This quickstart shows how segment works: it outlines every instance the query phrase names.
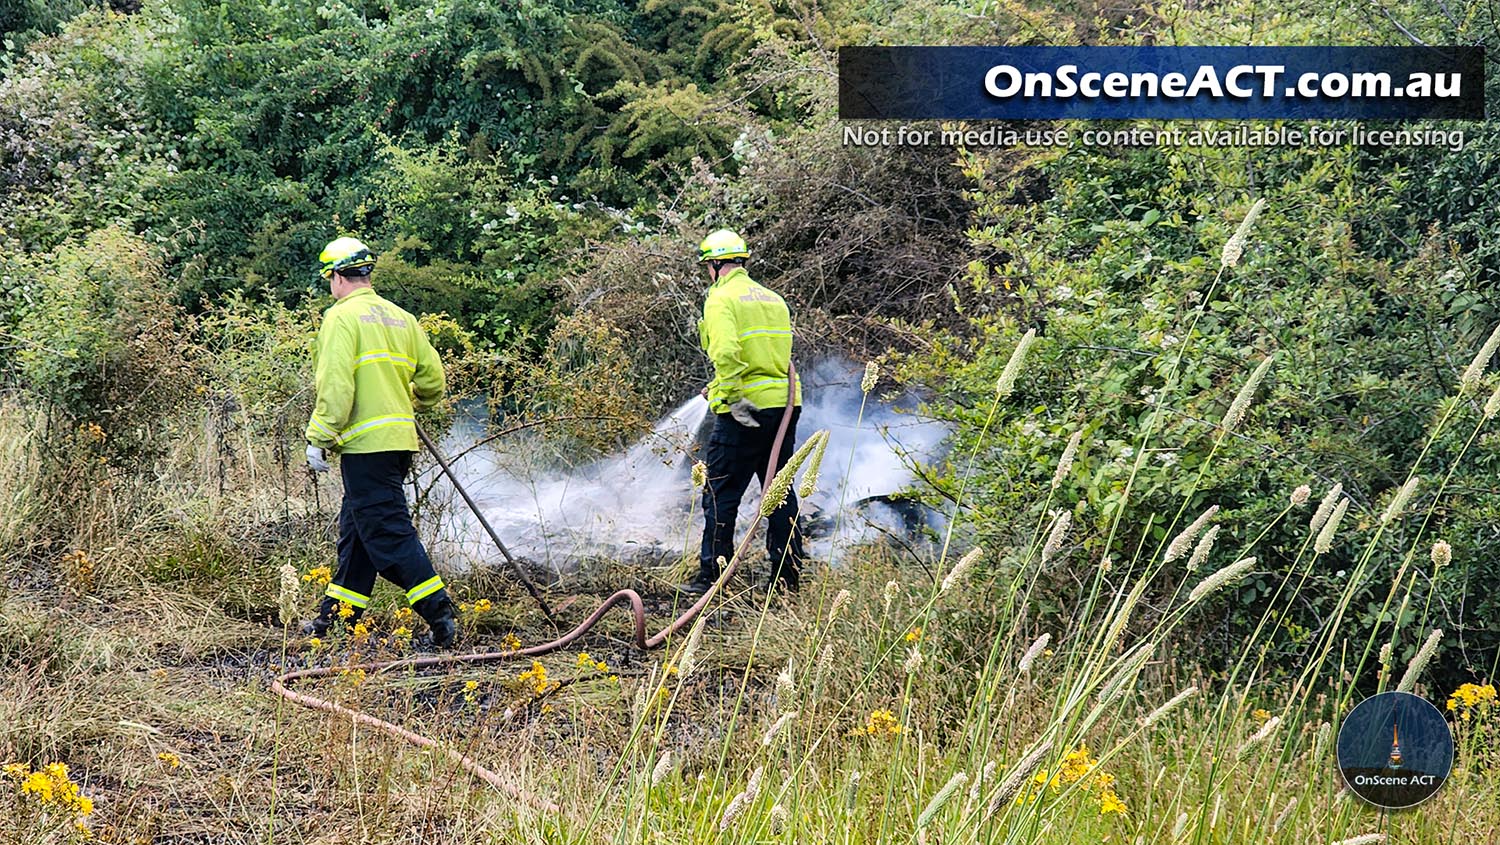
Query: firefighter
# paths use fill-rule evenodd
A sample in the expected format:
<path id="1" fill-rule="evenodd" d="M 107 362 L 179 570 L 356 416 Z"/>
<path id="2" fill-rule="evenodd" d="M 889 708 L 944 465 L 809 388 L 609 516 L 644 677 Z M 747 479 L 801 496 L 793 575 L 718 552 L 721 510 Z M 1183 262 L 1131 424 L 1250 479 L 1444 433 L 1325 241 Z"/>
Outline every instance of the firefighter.
<path id="1" fill-rule="evenodd" d="M 412 609 L 429 624 L 434 648 L 451 645 L 457 633 L 451 601 L 412 524 L 402 485 L 418 447 L 414 409 L 430 407 L 442 399 L 446 385 L 442 362 L 415 317 L 377 294 L 370 283 L 376 256 L 359 240 L 345 236 L 329 243 L 320 255 L 321 273 L 336 301 L 325 313 L 315 344 L 316 404 L 306 430 L 308 466 L 315 472 L 328 472 L 330 452 L 339 454 L 344 496 L 339 517 L 338 566 L 315 618 L 303 624 L 304 634 L 322 635 L 339 616 L 352 625 L 368 607 L 378 573 L 401 587 Z"/>
<path id="2" fill-rule="evenodd" d="M 685 594 L 703 594 L 716 582 L 720 574 L 719 560 L 731 558 L 738 508 L 752 476 L 759 477 L 763 492 L 769 482 L 765 472 L 775 436 L 788 401 L 788 385 L 793 335 L 788 308 L 782 297 L 754 281 L 744 269 L 749 253 L 744 240 L 731 230 L 711 232 L 700 244 L 698 261 L 706 267 L 710 282 L 699 327 L 700 343 L 711 360 L 715 377 L 702 392 L 717 417 L 706 450 L 707 477 L 702 502 L 705 519 L 699 571 L 694 579 L 678 587 Z M 804 550 L 796 526 L 798 507 L 794 492 L 768 520 L 767 551 L 771 563 L 773 587 L 797 591 Z M 802 387 L 797 383 L 789 423 L 777 464 L 783 467 L 793 453 Z"/>

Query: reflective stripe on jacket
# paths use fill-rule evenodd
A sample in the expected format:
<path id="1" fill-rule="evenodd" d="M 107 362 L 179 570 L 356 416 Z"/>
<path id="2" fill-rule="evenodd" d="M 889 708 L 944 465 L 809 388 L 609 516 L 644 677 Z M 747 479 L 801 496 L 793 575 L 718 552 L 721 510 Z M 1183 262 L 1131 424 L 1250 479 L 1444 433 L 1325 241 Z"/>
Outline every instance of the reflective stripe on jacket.
<path id="1" fill-rule="evenodd" d="M 326 311 L 314 347 L 316 403 L 306 430 L 306 439 L 312 444 L 347 453 L 419 450 L 413 408 L 426 408 L 441 400 L 446 387 L 442 363 L 415 317 L 363 286 L 345 296 Z"/>
<path id="2" fill-rule="evenodd" d="M 726 412 L 731 405 L 743 397 L 759 408 L 780 408 L 786 405 L 793 334 L 788 307 L 781 296 L 755 282 L 743 268 L 735 268 L 722 276 L 708 291 L 705 300 L 703 318 L 699 323 L 700 343 L 712 361 L 715 375 L 709 386 L 709 402 L 716 413 Z M 801 405 L 801 387 L 798 383 L 795 404 Z"/>

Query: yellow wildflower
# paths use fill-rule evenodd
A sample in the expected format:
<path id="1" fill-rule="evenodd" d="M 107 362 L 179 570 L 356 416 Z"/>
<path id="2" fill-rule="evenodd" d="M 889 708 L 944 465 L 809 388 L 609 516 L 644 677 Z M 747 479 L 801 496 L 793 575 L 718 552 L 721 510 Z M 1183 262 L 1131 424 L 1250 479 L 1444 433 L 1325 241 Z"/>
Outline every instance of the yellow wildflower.
<path id="1" fill-rule="evenodd" d="M 2 768 L 0 768 L 0 772 L 14 780 L 20 781 L 26 777 L 30 772 L 29 766 L 23 763 L 17 762 L 7 764 Z"/>
<path id="2" fill-rule="evenodd" d="M 409 624 L 413 620 L 414 613 L 410 607 L 403 607 L 396 610 L 393 615 L 396 622 L 400 625 L 404 626 Z"/>
<path id="3" fill-rule="evenodd" d="M 1080 745 L 1077 749 L 1064 756 L 1062 768 L 1058 771 L 1058 779 L 1061 785 L 1066 785 L 1081 780 L 1087 776 L 1098 763 L 1090 757 L 1085 745 Z M 1058 786 L 1055 782 L 1054 789 Z"/>
<path id="4" fill-rule="evenodd" d="M 324 644 L 319 637 L 314 636 L 309 638 L 307 645 L 314 650 L 318 650 L 322 648 Z"/>
<path id="5" fill-rule="evenodd" d="M 1255 722 L 1262 725 L 1268 721 L 1271 717 L 1270 712 L 1264 709 L 1257 709 L 1253 711 L 1252 716 Z"/>
<path id="6" fill-rule="evenodd" d="M 546 669 L 539 661 L 533 660 L 531 668 L 519 674 L 519 679 L 523 685 L 528 687 L 537 695 L 541 695 L 553 688 L 557 684 L 549 680 Z"/>
<path id="7" fill-rule="evenodd" d="M 410 640 L 413 634 L 412 630 L 405 626 L 396 628 L 392 633 L 392 637 L 399 642 L 405 642 Z"/>
<path id="8" fill-rule="evenodd" d="M 364 622 L 356 622 L 352 629 L 352 637 L 357 641 L 362 641 L 368 638 L 369 632 L 368 628 Z"/>
<path id="9" fill-rule="evenodd" d="M 51 802 L 54 798 L 53 780 L 44 772 L 38 771 L 29 774 L 23 781 L 20 787 L 20 791 L 23 796 L 31 796 L 44 803 Z"/>
<path id="10" fill-rule="evenodd" d="M 906 642 L 915 642 L 920 641 L 923 635 L 923 628 L 920 626 L 916 626 L 906 633 L 905 638 Z"/>
<path id="11" fill-rule="evenodd" d="M 508 633 L 501 639 L 501 646 L 503 651 L 518 651 L 522 646 L 522 641 L 513 633 Z"/>
<path id="12" fill-rule="evenodd" d="M 366 680 L 366 671 L 363 669 L 353 669 L 351 670 L 345 670 L 344 675 L 352 687 L 353 686 L 358 687 Z"/>
<path id="13" fill-rule="evenodd" d="M 169 769 L 178 769 L 181 765 L 181 760 L 175 753 L 169 752 L 162 752 L 157 755 L 158 760 Z"/>
<path id="14" fill-rule="evenodd" d="M 312 569 L 303 575 L 301 581 L 308 583 L 315 583 L 321 586 L 327 586 L 331 581 L 332 573 L 330 567 L 324 566 L 320 566 Z"/>
<path id="15" fill-rule="evenodd" d="M 1111 787 L 1104 787 L 1100 793 L 1100 815 L 1103 816 L 1113 812 L 1122 816 L 1127 813 L 1127 807 Z"/>
<path id="16" fill-rule="evenodd" d="M 1492 684 L 1480 685 L 1466 683 L 1457 688 L 1447 701 L 1447 710 L 1457 711 L 1460 719 L 1467 721 L 1474 712 L 1485 712 L 1496 702 L 1497 696 L 1496 688 Z"/>
<path id="17" fill-rule="evenodd" d="M 488 599 L 478 599 L 473 605 L 473 611 L 477 614 L 487 613 L 493 609 L 493 603 Z"/>
<path id="18" fill-rule="evenodd" d="M 478 686 L 478 682 L 474 680 L 470 680 L 465 683 L 465 687 L 466 691 L 471 692 L 477 690 Z"/>
<path id="19" fill-rule="evenodd" d="M 600 672 L 606 672 L 608 669 L 606 662 L 594 660 L 587 652 L 581 652 L 577 659 L 577 666 L 582 669 L 591 669 Z"/>
<path id="20" fill-rule="evenodd" d="M 354 615 L 354 608 L 349 602 L 340 602 L 337 613 L 339 618 L 347 620 Z"/>
<path id="21" fill-rule="evenodd" d="M 869 714 L 865 725 L 852 731 L 853 735 L 860 735 L 874 737 L 892 737 L 898 735 L 902 732 L 902 726 L 891 710 L 874 710 Z"/>

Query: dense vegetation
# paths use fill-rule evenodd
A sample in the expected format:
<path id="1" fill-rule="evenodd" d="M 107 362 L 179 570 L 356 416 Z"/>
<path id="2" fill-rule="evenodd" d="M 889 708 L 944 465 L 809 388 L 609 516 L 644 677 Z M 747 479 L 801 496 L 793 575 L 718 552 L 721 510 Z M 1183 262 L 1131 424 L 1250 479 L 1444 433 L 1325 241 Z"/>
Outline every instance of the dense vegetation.
<path id="1" fill-rule="evenodd" d="M 703 836 L 756 764 L 782 765 L 808 782 L 804 840 L 857 829 L 866 842 L 916 834 L 926 799 L 952 772 L 1020 758 L 1036 735 L 1056 730 L 1056 760 L 1084 739 L 1134 790 L 1127 829 L 1150 840 L 1175 840 L 1189 811 L 1199 841 L 1241 841 L 1252 828 L 1215 829 L 1225 789 L 1241 819 L 1266 814 L 1212 762 L 1256 732 L 1247 714 L 1264 707 L 1286 718 L 1280 753 L 1233 775 L 1297 788 L 1285 842 L 1356 830 L 1360 815 L 1337 800 L 1315 734 L 1355 697 L 1390 685 L 1434 629 L 1443 629 L 1421 685 L 1436 700 L 1467 683 L 1492 684 L 1500 657 L 1500 434 L 1493 430 L 1495 374 L 1459 379 L 1499 321 L 1500 135 L 1489 122 L 1464 125 L 1466 149 L 885 149 L 842 146 L 833 107 L 837 46 L 864 43 L 1484 43 L 1497 29 L 1481 5 L 1387 8 L 1356 4 L 1069 4 L 732 0 L 344 0 L 84 2 L 0 5 L 0 385 L 0 665 L 23 667 L 0 701 L 0 757 L 96 768 L 102 790 L 147 790 L 127 761 L 143 742 L 131 703 L 161 693 L 153 667 L 174 660 L 170 690 L 199 702 L 189 713 L 153 705 L 154 716 L 185 738 L 205 724 L 317 771 L 340 728 L 303 747 L 241 724 L 220 700 L 217 662 L 298 661 L 272 620 L 277 566 L 309 574 L 328 556 L 326 497 L 300 472 L 298 440 L 309 402 L 306 348 L 327 296 L 314 272 L 317 249 L 339 233 L 358 233 L 381 253 L 377 283 L 428 325 L 459 395 L 488 398 L 499 420 L 565 419 L 548 433 L 558 451 L 610 448 L 700 385 L 706 372 L 693 328 L 702 288 L 691 248 L 707 228 L 732 225 L 751 239 L 755 275 L 788 295 L 798 317 L 800 349 L 882 359 L 884 379 L 924 388 L 930 414 L 955 423 L 952 454 L 911 493 L 957 517 L 955 546 L 986 550 L 962 596 L 929 584 L 954 564 L 871 549 L 829 574 L 802 603 L 735 619 L 756 638 L 717 640 L 715 670 L 691 685 L 652 675 L 712 736 L 700 747 L 668 710 L 654 726 L 618 687 L 580 685 L 566 729 L 549 727 L 536 705 L 520 738 L 450 687 L 436 706 L 464 710 L 514 754 L 592 738 L 651 769 L 664 731 L 681 739 L 707 782 L 673 781 L 664 796 L 631 779 L 625 817 L 667 819 L 635 836 Z M 1190 681 L 1214 692 L 1171 724 L 1213 726 L 1195 750 L 1068 710 L 1114 677 L 1140 683 L 1144 713 Z M 180 787 L 209 804 L 255 792 L 223 819 L 259 832 L 272 775 L 204 757 L 204 767 L 236 783 Z M 1495 784 L 1476 775 L 1413 838 L 1496 822 L 1461 808 L 1494 804 Z M 826 720 L 774 759 L 754 739 L 791 707 Z M 1072 821 L 1079 837 L 1112 835 L 1111 821 L 1074 803 L 1066 816 L 1011 819 L 1011 839 Z M 1161 551 L 1211 505 L 1220 534 L 1207 562 Z M 1335 483 L 1349 499 L 1336 539 L 1315 551 L 1308 518 Z M 539 782 L 589 804 L 603 793 L 586 761 Z M 1052 687 L 1020 670 L 1017 658 L 1044 632 L 1058 655 Z M 1249 555 L 1256 563 L 1231 589 L 1184 600 L 1203 575 Z M 473 642 L 536 623 L 521 606 L 468 622 Z M 846 797 L 848 770 L 877 771 L 891 812 Z M 539 839 L 589 833 L 529 816 L 490 830 Z M 435 809 L 456 842 L 482 836 L 462 801 Z M 787 828 L 785 798 L 765 801 L 746 837 Z M 1036 335 L 1013 391 L 996 394 L 997 382 L 1028 330 Z M 429 714 L 433 702 L 406 688 L 360 701 Z M 975 835 L 982 800 L 946 810 L 954 837 Z M 1184 782 L 1169 799 L 1145 796 L 1166 755 Z M 398 760 L 380 773 L 385 788 L 441 774 Z M 1481 772 L 1494 726 L 1478 720 L 1463 735 Z M 603 570 L 576 586 L 628 577 L 651 589 L 671 574 Z M 144 798 L 164 816 L 130 829 L 143 838 L 188 823 Z M 1259 200 L 1265 201 L 1233 262 L 1222 250 Z M 66 702 L 97 704 L 110 718 L 57 717 Z M 847 584 L 854 604 L 836 621 L 824 601 Z M 765 655 L 796 676 L 796 697 L 776 684 Z M 773 715 L 735 733 L 745 700 Z M 479 576 L 459 588 L 472 597 L 509 589 Z M 304 782 L 303 823 L 328 797 Z M 1231 426 L 1224 417 L 1245 385 L 1248 411 Z M 927 673 L 896 671 L 920 647 Z M 830 671 L 826 642 L 851 644 Z"/>

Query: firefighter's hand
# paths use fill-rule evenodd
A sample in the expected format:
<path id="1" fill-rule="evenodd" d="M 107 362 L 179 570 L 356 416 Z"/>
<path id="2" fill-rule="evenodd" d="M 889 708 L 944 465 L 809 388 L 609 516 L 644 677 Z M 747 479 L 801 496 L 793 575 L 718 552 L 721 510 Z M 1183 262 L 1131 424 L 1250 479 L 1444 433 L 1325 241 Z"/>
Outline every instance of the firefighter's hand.
<path id="1" fill-rule="evenodd" d="M 760 427 L 760 423 L 755 418 L 753 414 L 758 408 L 747 400 L 741 398 L 730 406 L 730 413 L 734 420 L 744 426 L 752 428 Z"/>
<path id="2" fill-rule="evenodd" d="M 317 472 L 328 472 L 331 468 L 327 461 L 324 448 L 309 444 L 306 450 L 306 456 L 308 465 L 311 470 Z"/>
<path id="3" fill-rule="evenodd" d="M 708 386 L 704 386 L 700 391 L 700 395 L 703 399 L 708 400 L 709 396 L 709 390 Z"/>

